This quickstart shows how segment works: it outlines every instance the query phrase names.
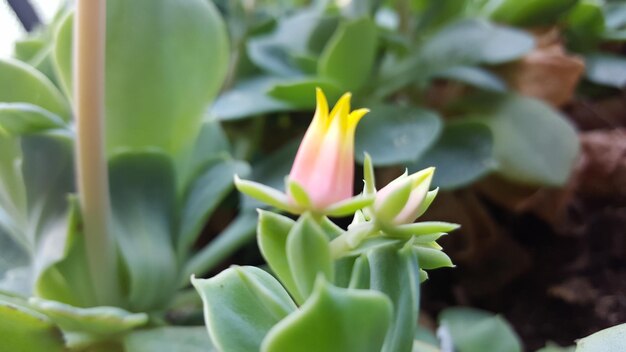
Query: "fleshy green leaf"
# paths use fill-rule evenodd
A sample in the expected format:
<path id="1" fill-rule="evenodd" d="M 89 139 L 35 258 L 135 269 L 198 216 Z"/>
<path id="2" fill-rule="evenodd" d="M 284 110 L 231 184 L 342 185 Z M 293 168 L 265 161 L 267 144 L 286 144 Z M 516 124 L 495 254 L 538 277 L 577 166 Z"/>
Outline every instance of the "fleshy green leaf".
<path id="1" fill-rule="evenodd" d="M 97 335 L 115 335 L 138 327 L 144 325 L 148 322 L 148 315 L 144 313 L 132 313 L 116 307 L 107 307 L 103 306 L 99 307 L 80 308 L 54 301 L 46 300 L 38 298 L 32 298 L 28 301 L 34 308 L 43 313 L 56 324 L 65 331 L 80 332 Z"/>
<path id="2" fill-rule="evenodd" d="M 587 79 L 594 83 L 608 86 L 616 88 L 621 88 L 626 87 L 626 59 L 622 56 L 608 54 L 596 53 L 585 56 L 586 72 L 585 74 Z"/>
<path id="3" fill-rule="evenodd" d="M 233 180 L 233 176 L 237 174 L 246 174 L 250 171 L 248 165 L 242 162 L 221 158 L 216 158 L 211 162 L 207 163 L 190 185 L 185 195 L 181 212 L 180 227 L 177 240 L 178 244 L 178 252 L 179 256 L 183 256 L 192 246 L 207 220 L 220 203 L 234 188 Z"/>
<path id="4" fill-rule="evenodd" d="M 0 59 L 0 82 L 5 82 L 0 87 L 0 102 L 16 103 L 19 102 L 32 104 L 40 107 L 62 118 L 66 121 L 70 119 L 70 112 L 67 100 L 63 96 L 48 78 L 32 67 L 20 61 L 14 60 Z"/>
<path id="5" fill-rule="evenodd" d="M 3 349 L 9 351 L 33 351 L 60 352 L 65 351 L 64 340 L 61 332 L 48 318 L 41 314 L 25 307 L 2 301 L 0 301 L 0 339 Z"/>
<path id="6" fill-rule="evenodd" d="M 88 262 L 87 257 L 82 223 L 80 218 L 78 200 L 72 197 L 65 225 L 47 235 L 50 237 L 42 243 L 42 247 L 50 251 L 50 247 L 63 245 L 62 253 L 46 260 L 54 260 L 46 266 L 37 277 L 35 290 L 38 296 L 48 299 L 80 307 L 87 307 L 96 304 L 96 295 L 93 289 L 92 280 L 97 278 L 92 278 L 86 264 Z M 67 233 L 59 233 L 65 230 Z"/>
<path id="7" fill-rule="evenodd" d="M 394 309 L 393 320 L 386 335 L 384 346 L 381 351 L 387 352 L 402 351 L 411 351 L 418 316 L 420 288 L 418 272 L 419 268 L 417 259 L 409 244 L 399 250 L 397 245 L 387 245 L 376 249 L 367 254 L 370 271 L 370 289 L 382 292 L 391 299 Z"/>
<path id="8" fill-rule="evenodd" d="M 332 81 L 314 78 L 303 78 L 293 81 L 291 80 L 277 83 L 269 90 L 268 94 L 277 99 L 287 102 L 296 109 L 313 109 L 316 105 L 315 88 L 321 88 L 329 101 L 336 101 L 342 93 L 342 89 L 337 86 L 337 84 Z"/>
<path id="9" fill-rule="evenodd" d="M 494 155 L 497 161 L 497 171 L 508 179 L 529 184 L 555 186 L 562 185 L 567 181 L 579 151 L 578 137 L 575 129 L 563 116 L 545 104 L 537 100 L 513 95 L 509 95 L 490 102 L 494 111 L 486 121 L 490 127 L 494 138 Z"/>
<path id="10" fill-rule="evenodd" d="M 261 252 L 264 258 L 272 270 L 290 293 L 299 304 L 304 302 L 303 296 L 300 294 L 288 262 L 287 255 L 287 237 L 296 222 L 289 218 L 272 212 L 259 210 L 259 219 L 257 233 L 257 241 Z"/>
<path id="11" fill-rule="evenodd" d="M 312 206 L 311 200 L 308 195 L 306 190 L 299 184 L 295 181 L 291 179 L 287 178 L 286 181 L 288 190 L 290 195 L 296 203 L 302 208 L 307 209 Z"/>
<path id="12" fill-rule="evenodd" d="M 240 192 L 264 203 L 282 210 L 288 210 L 294 207 L 288 201 L 287 195 L 275 189 L 256 182 L 246 180 L 242 180 L 235 176 L 235 185 Z"/>
<path id="13" fill-rule="evenodd" d="M 420 268 L 425 269 L 435 269 L 443 267 L 455 267 L 451 260 L 446 253 L 439 249 L 431 248 L 427 248 L 428 243 L 424 243 L 415 246 L 414 248 Z"/>
<path id="14" fill-rule="evenodd" d="M 305 212 L 291 229 L 287 238 L 286 251 L 289 267 L 300 295 L 306 298 L 310 295 L 313 289 L 316 278 L 320 275 L 324 276 L 327 280 L 332 281 L 334 273 L 329 244 L 327 237 L 319 225 L 315 222 L 310 214 Z"/>
<path id="15" fill-rule="evenodd" d="M 385 332 L 388 328 L 391 316 L 392 306 L 387 297 L 380 293 L 372 291 L 344 289 L 334 287 L 319 279 L 316 284 L 312 295 L 303 306 L 273 327 L 263 342 L 261 352 L 344 352 L 348 351 L 371 352 L 380 352 L 383 343 Z"/>
<path id="16" fill-rule="evenodd" d="M 204 110 L 217 94 L 222 84 L 228 68 L 229 45 L 225 25 L 213 3 L 201 0 L 188 0 L 183 3 L 171 0 L 108 0 L 107 4 L 106 67 L 106 122 L 107 150 L 110 155 L 122 148 L 158 147 L 172 155 L 189 151 L 200 128 Z M 67 91 L 72 91 L 72 16 L 68 16 L 58 29 L 55 46 L 55 59 L 60 78 Z"/>
<path id="17" fill-rule="evenodd" d="M 211 114 L 216 116 L 219 120 L 235 120 L 253 116 L 259 116 L 268 113 L 284 111 L 293 109 L 292 105 L 287 102 L 276 99 L 267 94 L 276 84 L 282 84 L 282 80 L 272 77 L 262 76 L 237 83 L 234 87 L 221 94 L 210 109 Z"/>
<path id="18" fill-rule="evenodd" d="M 483 123 L 468 121 L 460 121 L 446 125 L 438 141 L 415 163 L 408 165 L 409 172 L 414 172 L 430 166 L 437 168 L 433 180 L 433 184 L 444 189 L 453 189 L 467 185 L 481 178 L 491 171 L 496 167 L 496 162 L 493 157 L 493 138 L 488 126 Z"/>
<path id="19" fill-rule="evenodd" d="M 174 226 L 175 188 L 174 169 L 171 159 L 163 153 L 154 151 L 128 151 L 117 155 L 109 160 L 109 176 L 111 188 L 111 202 L 113 213 L 113 224 L 112 229 L 116 236 L 123 259 L 127 265 L 129 278 L 129 293 L 128 300 L 132 309 L 142 311 L 159 308 L 170 298 L 176 288 L 177 261 L 174 249 Z"/>
<path id="20" fill-rule="evenodd" d="M 433 77 L 447 79 L 464 83 L 482 89 L 492 91 L 502 92 L 507 90 L 507 86 L 505 82 L 496 75 L 482 68 L 469 66 L 454 66 L 435 73 Z"/>
<path id="21" fill-rule="evenodd" d="M 342 217 L 352 215 L 357 211 L 366 207 L 372 204 L 375 197 L 372 195 L 367 196 L 361 195 L 357 195 L 359 196 L 352 197 L 346 200 L 333 204 L 324 210 L 325 214 L 332 217 Z"/>
<path id="22" fill-rule="evenodd" d="M 480 352 L 492 350 L 502 352 L 521 352 L 522 348 L 520 340 L 511 327 L 504 319 L 499 316 L 475 309 L 459 307 L 457 308 L 449 308 L 443 311 L 439 317 L 440 329 L 443 329 L 443 333 L 449 335 L 453 342 L 455 350 L 461 352 Z"/>
<path id="23" fill-rule="evenodd" d="M 257 214 L 253 212 L 242 211 L 220 234 L 198 252 L 193 255 L 185 265 L 180 278 L 180 286 L 187 286 L 189 283 L 189 277 L 193 274 L 199 274 L 207 272 L 221 263 L 230 256 L 238 249 L 245 244 L 250 242 L 256 233 L 257 221 Z"/>
<path id="24" fill-rule="evenodd" d="M 247 51 L 250 58 L 256 65 L 266 71 L 279 76 L 292 76 L 302 74 L 292 55 L 307 52 L 307 45 L 308 39 L 312 34 L 316 27 L 320 19 L 321 13 L 314 8 L 310 8 L 297 12 L 290 16 L 285 16 L 280 19 L 275 29 L 271 34 L 250 39 L 247 43 Z"/>
<path id="25" fill-rule="evenodd" d="M 209 279 L 192 279 L 192 282 L 202 297 L 204 304 L 205 319 L 208 330 L 216 347 L 222 351 L 247 351 L 254 352 L 258 351 L 263 339 L 272 327 L 290 313 L 297 308 L 281 284 L 269 274 L 255 267 L 232 267 Z"/>
<path id="26" fill-rule="evenodd" d="M 489 1 L 486 6 L 486 11 L 493 20 L 497 22 L 502 22 L 516 26 L 525 27 L 553 24 L 557 19 L 573 7 L 579 0 L 552 0 L 548 1 L 542 0 L 526 0 L 522 1 L 516 0 L 505 0 L 503 1 Z"/>
<path id="27" fill-rule="evenodd" d="M 626 339 L 623 337 L 626 336 L 626 324 L 622 324 L 606 329 L 602 330 L 577 341 L 577 345 L 576 352 L 618 352 L 626 349 Z"/>
<path id="28" fill-rule="evenodd" d="M 390 105 L 379 105 L 371 108 L 371 112 L 367 114 L 359 124 L 356 131 L 355 156 L 358 161 L 363 162 L 365 151 L 371 156 L 374 165 L 390 165 L 416 161 L 436 140 L 442 128 L 441 120 L 436 114 L 430 111 L 413 107 L 405 107 Z"/>
<path id="29" fill-rule="evenodd" d="M 458 224 L 436 221 L 427 221 L 425 222 L 421 222 L 409 224 L 402 225 L 393 227 L 393 235 L 396 235 L 404 237 L 418 236 L 435 233 L 447 233 L 455 230 L 459 228 Z"/>
<path id="30" fill-rule="evenodd" d="M 336 81 L 344 90 L 358 90 L 367 82 L 371 75 L 376 53 L 377 43 L 377 29 L 375 24 L 370 18 L 364 18 L 353 21 L 342 23 L 335 33 L 330 39 L 321 55 L 318 65 L 318 71 L 321 76 Z"/>
<path id="31" fill-rule="evenodd" d="M 34 105 L 26 103 L 0 103 L 0 129 L 11 135 L 15 136 L 29 133 L 33 133 L 49 129 L 61 127 L 65 125 L 62 119 L 58 116 L 44 109 Z"/>
<path id="32" fill-rule="evenodd" d="M 124 351 L 129 352 L 171 352 L 175 351 L 194 352 L 217 352 L 217 349 L 214 348 L 205 327 L 184 327 L 169 326 L 136 331 L 130 333 L 124 336 L 123 340 L 124 344 Z"/>

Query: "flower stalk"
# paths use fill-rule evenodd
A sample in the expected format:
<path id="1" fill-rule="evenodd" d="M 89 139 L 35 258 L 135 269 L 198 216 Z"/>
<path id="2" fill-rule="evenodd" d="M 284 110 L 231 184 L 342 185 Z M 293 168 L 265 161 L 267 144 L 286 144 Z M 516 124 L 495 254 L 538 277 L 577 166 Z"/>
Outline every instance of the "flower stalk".
<path id="1" fill-rule="evenodd" d="M 76 145 L 76 165 L 77 183 L 84 227 L 85 241 L 88 265 L 97 298 L 99 304 L 116 304 L 118 290 L 116 250 L 114 241 L 111 235 L 110 226 L 111 213 L 107 166 L 104 150 L 104 122 L 105 108 L 104 103 L 105 79 L 106 0 L 77 0 L 76 7 L 74 34 L 74 107 L 77 128 Z"/>

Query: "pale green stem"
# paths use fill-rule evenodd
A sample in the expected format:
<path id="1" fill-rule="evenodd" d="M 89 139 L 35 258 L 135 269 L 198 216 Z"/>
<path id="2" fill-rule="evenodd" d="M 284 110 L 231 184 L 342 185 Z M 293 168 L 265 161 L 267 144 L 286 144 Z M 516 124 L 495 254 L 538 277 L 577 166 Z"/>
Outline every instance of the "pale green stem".
<path id="1" fill-rule="evenodd" d="M 110 225 L 111 214 L 107 166 L 104 147 L 105 40 L 106 36 L 106 0 L 77 0 L 74 29 L 74 100 L 77 131 L 76 144 L 76 167 L 78 188 L 84 226 L 86 251 L 88 260 L 88 265 L 97 298 L 99 304 L 116 304 L 119 290 L 115 242 L 111 236 Z"/>

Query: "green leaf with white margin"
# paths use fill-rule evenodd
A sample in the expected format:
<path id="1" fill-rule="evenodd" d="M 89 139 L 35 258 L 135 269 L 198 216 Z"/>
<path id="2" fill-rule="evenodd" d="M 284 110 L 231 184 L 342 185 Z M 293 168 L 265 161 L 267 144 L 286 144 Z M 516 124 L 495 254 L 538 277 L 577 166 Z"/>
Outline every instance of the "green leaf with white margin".
<path id="1" fill-rule="evenodd" d="M 281 321 L 272 328 L 264 340 L 261 348 L 261 352 L 345 352 L 349 351 L 370 352 L 380 352 L 391 317 L 392 311 L 392 304 L 385 295 L 374 291 L 337 288 L 327 283 L 320 277 L 316 282 L 314 290 L 311 296 L 297 311 Z"/>
<path id="2" fill-rule="evenodd" d="M 47 77 L 32 67 L 18 60 L 6 59 L 0 59 L 0 82 L 4 82 L 0 87 L 0 102 L 5 102 L 12 103 L 19 102 L 32 104 L 40 107 L 68 121 L 71 115 L 68 103 L 61 93 Z"/>
<path id="3" fill-rule="evenodd" d="M 313 290 L 316 279 L 318 275 L 322 275 L 328 280 L 332 282 L 334 273 L 333 264 L 330 251 L 329 241 L 326 235 L 320 226 L 309 213 L 305 213 L 298 220 L 288 233 L 286 245 L 286 251 L 289 267 L 300 295 L 306 299 L 310 295 Z"/>
<path id="4" fill-rule="evenodd" d="M 471 308 L 457 307 L 444 310 L 439 316 L 439 320 L 440 326 L 439 335 L 447 336 L 451 339 L 454 346 L 454 350 L 460 352 L 479 352 L 488 351 L 511 352 L 522 352 L 522 346 L 520 340 L 508 322 L 501 317 L 487 312 Z"/>
<path id="5" fill-rule="evenodd" d="M 178 351 L 183 352 L 218 352 L 213 346 L 205 327 L 189 327 L 167 326 L 130 332 L 123 337 L 124 352 L 171 352 Z"/>
<path id="6" fill-rule="evenodd" d="M 63 336 L 59 328 L 52 323 L 46 316 L 33 310 L 21 305 L 17 305 L 0 299 L 0 339 L 3 350 L 10 351 L 35 351 L 58 352 L 66 351 Z"/>
<path id="7" fill-rule="evenodd" d="M 0 103 L 0 131 L 4 131 L 12 136 L 38 132 L 44 130 L 55 128 L 60 128 L 65 126 L 64 121 L 58 116 L 44 109 L 34 105 L 26 103 Z"/>
<path id="8" fill-rule="evenodd" d="M 496 167 L 496 162 L 493 155 L 493 138 L 490 128 L 484 123 L 473 121 L 457 121 L 452 123 L 448 123 L 437 141 L 418 161 L 407 166 L 410 173 L 432 166 L 436 168 L 433 179 L 433 184 L 444 189 L 454 189 L 468 185 L 486 175 Z"/>
<path id="9" fill-rule="evenodd" d="M 594 53 L 585 56 L 585 62 L 586 70 L 585 75 L 588 80 L 594 83 L 620 89 L 626 87 L 626 59 L 622 56 L 600 53 Z"/>
<path id="10" fill-rule="evenodd" d="M 379 166 L 392 165 L 416 161 L 437 139 L 442 129 L 442 122 L 438 115 L 431 111 L 414 107 L 406 107 L 391 105 L 375 105 L 359 124 L 356 131 L 355 150 L 355 157 L 360 162 L 364 162 L 364 156 L 366 152 L 371 156 L 373 164 Z"/>
<path id="11" fill-rule="evenodd" d="M 289 314 L 296 310 L 296 306 L 287 293 L 277 280 L 266 272 L 258 268 L 249 266 L 242 267 L 234 266 L 209 279 L 192 279 L 193 284 L 201 296 L 204 303 L 205 322 L 210 335 L 217 349 L 222 351 L 257 352 L 265 336 L 270 329 Z"/>
<path id="12" fill-rule="evenodd" d="M 494 139 L 494 156 L 497 162 L 497 172 L 510 180 L 533 185 L 560 186 L 566 182 L 572 170 L 580 148 L 577 134 L 575 129 L 564 116 L 541 101 L 515 95 L 507 95 L 490 100 L 492 112 L 485 120 L 492 132 Z"/>
<path id="13" fill-rule="evenodd" d="M 233 179 L 234 175 L 245 175 L 249 173 L 249 167 L 246 163 L 238 161 L 225 157 L 216 157 L 215 159 L 205 164 L 203 169 L 199 172 L 187 190 L 183 201 L 180 218 L 180 228 L 176 237 L 178 256 L 183 257 L 193 245 L 207 220 L 220 203 L 234 188 Z"/>
<path id="14" fill-rule="evenodd" d="M 600 331 L 577 341 L 577 345 L 576 352 L 618 352 L 626 350 L 626 324 L 614 326 Z"/>
<path id="15" fill-rule="evenodd" d="M 175 208 L 176 204 L 174 167 L 171 159 L 165 153 L 154 151 L 127 151 L 113 156 L 109 161 L 109 176 L 111 188 L 111 202 L 113 221 L 112 230 L 116 236 L 122 257 L 128 269 L 129 289 L 128 300 L 132 311 L 148 311 L 152 309 L 160 309 L 171 297 L 177 287 L 176 282 L 178 269 L 174 246 Z"/>
<path id="16" fill-rule="evenodd" d="M 443 267 L 455 267 L 448 255 L 440 249 L 433 248 L 429 248 L 429 243 L 421 243 L 415 245 L 413 249 L 418 259 L 419 265 L 421 269 L 435 269 Z"/>
<path id="17" fill-rule="evenodd" d="M 285 216 L 268 211 L 263 210 L 259 210 L 259 216 L 257 232 L 257 242 L 261 253 L 269 266 L 297 303 L 301 304 L 305 301 L 298 288 L 287 258 L 287 239 L 289 234 L 295 223 L 295 221 Z"/>
<path id="18" fill-rule="evenodd" d="M 318 72 L 320 76 L 335 81 L 343 90 L 355 91 L 359 90 L 370 78 L 376 55 L 378 34 L 376 24 L 370 19 L 366 17 L 360 19 L 341 23 L 340 26 L 330 39 L 323 51 L 318 62 Z"/>
<path id="19" fill-rule="evenodd" d="M 110 156 L 120 148 L 158 147 L 174 156 L 189 150 L 199 130 L 205 108 L 216 96 L 226 75 L 228 67 L 229 44 L 225 25 L 213 3 L 201 0 L 188 0 L 183 3 L 173 0 L 108 0 L 107 4 L 106 65 L 106 119 L 107 151 Z M 58 73 L 66 91 L 72 92 L 72 16 L 67 16 L 57 31 L 54 53 Z"/>
<path id="20" fill-rule="evenodd" d="M 96 307 L 82 308 L 76 307 L 59 302 L 33 297 L 29 299 L 29 304 L 35 309 L 44 314 L 57 325 L 65 331 L 76 332 L 80 332 L 97 335 L 116 335 L 136 328 L 147 324 L 149 316 L 145 313 L 132 313 L 117 307 L 100 306 Z"/>
<path id="21" fill-rule="evenodd" d="M 380 247 L 373 250 L 367 254 L 370 270 L 370 289 L 382 292 L 391 299 L 394 309 L 393 319 L 386 334 L 383 352 L 407 351 L 411 350 L 418 317 L 420 288 L 419 283 L 419 270 L 418 259 L 414 253 L 410 242 L 401 248 L 393 244 Z"/>

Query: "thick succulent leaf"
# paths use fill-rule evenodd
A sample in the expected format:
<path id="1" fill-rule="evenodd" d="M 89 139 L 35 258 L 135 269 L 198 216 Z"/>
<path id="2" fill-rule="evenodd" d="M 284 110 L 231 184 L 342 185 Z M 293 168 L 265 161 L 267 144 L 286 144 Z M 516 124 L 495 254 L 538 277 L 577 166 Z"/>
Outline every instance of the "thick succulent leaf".
<path id="1" fill-rule="evenodd" d="M 20 305 L 13 304 L 0 299 L 0 338 L 2 349 L 8 351 L 32 351 L 61 352 L 66 350 L 62 333 L 47 317 L 35 311 Z"/>
<path id="2" fill-rule="evenodd" d="M 455 267 L 448 255 L 440 249 L 434 248 L 428 248 L 429 243 L 421 243 L 413 248 L 414 251 L 418 260 L 421 269 L 435 269 L 443 267 Z"/>
<path id="3" fill-rule="evenodd" d="M 434 74 L 434 77 L 441 78 L 464 83 L 479 88 L 490 91 L 495 91 L 502 92 L 507 90 L 507 85 L 502 79 L 495 74 L 479 67 L 469 66 L 455 66 L 439 71 Z"/>
<path id="4" fill-rule="evenodd" d="M 316 106 L 315 89 L 321 88 L 329 101 L 336 101 L 344 91 L 333 81 L 328 79 L 313 77 L 306 77 L 295 80 L 287 80 L 283 82 L 279 82 L 272 86 L 268 93 L 272 97 L 288 103 L 295 109 L 312 109 Z"/>
<path id="5" fill-rule="evenodd" d="M 42 248 L 49 252 L 51 247 L 55 251 L 47 256 L 50 263 L 40 268 L 41 272 L 36 278 L 35 292 L 40 297 L 80 307 L 88 307 L 94 305 L 96 301 L 96 296 L 92 284 L 92 278 L 87 266 L 87 258 L 83 228 L 80 217 L 78 203 L 75 198 L 71 198 L 69 213 L 64 225 L 47 235 L 46 240 L 42 242 Z M 59 246 L 64 246 L 61 253 L 56 253 Z"/>
<path id="6" fill-rule="evenodd" d="M 264 157 L 257 162 L 252 164 L 252 172 L 249 179 L 281 191 L 285 191 L 285 176 L 289 174 L 301 139 L 297 139 L 290 142 L 271 154 Z M 242 202 L 242 207 L 250 209 L 261 208 L 268 206 L 249 197 L 243 197 Z"/>
<path id="7" fill-rule="evenodd" d="M 9 84 L 5 83 L 0 86 L 0 102 L 19 102 L 32 104 L 40 107 L 62 118 L 66 121 L 70 119 L 70 111 L 68 103 L 61 93 L 47 77 L 32 67 L 20 61 L 7 59 L 0 59 L 0 82 L 12 82 Z"/>
<path id="8" fill-rule="evenodd" d="M 397 351 L 410 351 L 413 343 L 419 308 L 419 296 L 420 292 L 418 259 L 412 250 L 411 245 L 407 244 L 399 250 L 397 245 L 389 245 L 377 248 L 367 254 L 370 274 L 370 289 L 380 291 L 391 299 L 394 309 L 393 319 L 388 329 L 382 351 L 392 352 Z"/>
<path id="9" fill-rule="evenodd" d="M 218 350 L 225 351 L 255 352 L 259 351 L 262 340 L 273 326 L 297 308 L 287 293 L 276 279 L 259 268 L 249 266 L 247 267 L 232 267 L 209 279 L 198 279 L 192 278 L 192 282 L 200 294 L 203 300 L 206 325 L 213 341 Z"/>
<path id="10" fill-rule="evenodd" d="M 124 336 L 123 343 L 125 352 L 174 352 L 178 351 L 183 352 L 217 352 L 218 350 L 213 347 L 210 339 L 204 327 L 181 327 L 169 326 L 135 331 Z"/>
<path id="11" fill-rule="evenodd" d="M 485 11 L 491 19 L 497 22 L 501 22 L 516 26 L 524 27 L 546 25 L 552 24 L 561 16 L 578 3 L 578 0 L 552 0 L 548 1 L 540 0 L 527 0 L 523 1 L 515 0 L 506 0 L 502 1 L 489 1 L 485 7 Z"/>
<path id="12" fill-rule="evenodd" d="M 64 127 L 65 123 L 59 116 L 35 105 L 27 103 L 0 103 L 0 132 L 2 130 L 10 135 L 15 136 L 31 133 L 34 133 L 49 129 Z"/>
<path id="13" fill-rule="evenodd" d="M 594 83 L 620 89 L 621 88 L 626 87 L 626 59 L 622 56 L 599 53 L 595 53 L 585 56 L 586 71 L 585 75 L 588 80 Z"/>
<path id="14" fill-rule="evenodd" d="M 279 76 L 290 76 L 299 75 L 302 73 L 292 55 L 307 52 L 307 45 L 308 39 L 312 34 L 316 27 L 322 13 L 313 8 L 298 11 L 293 15 L 284 17 L 279 21 L 277 26 L 271 34 L 250 39 L 247 43 L 247 51 L 250 58 L 254 64 L 268 72 L 272 73 Z"/>
<path id="15" fill-rule="evenodd" d="M 185 265 L 182 274 L 179 278 L 180 286 L 187 286 L 189 283 L 189 277 L 193 274 L 202 274 L 214 268 L 234 253 L 238 249 L 245 244 L 249 243 L 254 236 L 257 225 L 257 214 L 253 212 L 243 211 L 216 237 L 208 244 L 190 258 Z"/>
<path id="16" fill-rule="evenodd" d="M 237 83 L 235 86 L 220 95 L 211 108 L 210 113 L 221 120 L 235 120 L 253 116 L 259 116 L 268 113 L 291 110 L 294 108 L 286 101 L 282 101 L 272 97 L 267 94 L 275 85 L 284 83 L 283 81 L 274 77 L 265 76 L 261 76 Z"/>
<path id="17" fill-rule="evenodd" d="M 161 307 L 171 296 L 176 288 L 177 261 L 174 250 L 175 182 L 172 160 L 165 154 L 154 151 L 133 152 L 129 151 L 111 157 L 109 164 L 109 176 L 111 188 L 111 201 L 113 216 L 113 224 L 112 229 L 118 241 L 121 255 L 128 268 L 129 282 L 129 302 L 132 310 L 143 311 Z"/>
<path id="18" fill-rule="evenodd" d="M 464 352 L 481 352 L 490 350 L 504 352 L 521 352 L 522 348 L 520 340 L 511 327 L 502 317 L 475 309 L 459 307 L 457 308 L 448 308 L 439 315 L 440 330 L 439 334 L 451 338 L 455 351 Z"/>
<path id="19" fill-rule="evenodd" d="M 365 17 L 360 19 L 342 23 L 326 45 L 322 53 L 318 62 L 318 72 L 320 76 L 331 79 L 336 82 L 342 89 L 347 90 L 355 91 L 361 88 L 370 78 L 376 55 L 377 43 L 378 35 L 376 25 L 371 19 Z"/>
<path id="20" fill-rule="evenodd" d="M 513 60 L 522 56 L 534 47 L 534 41 L 530 35 L 520 30 L 495 25 L 485 21 L 476 19 L 467 19 L 452 23 L 431 37 L 421 48 L 421 61 L 430 67 L 439 67 L 444 68 L 456 66 L 481 63 L 490 64 L 497 64 Z"/>
<path id="21" fill-rule="evenodd" d="M 249 173 L 249 168 L 246 163 L 224 158 L 216 158 L 211 162 L 207 163 L 190 185 L 185 195 L 180 216 L 180 228 L 177 235 L 178 253 L 181 257 L 189 250 L 197 238 L 204 225 L 212 213 L 223 200 L 234 188 L 233 175 L 245 175 Z"/>
<path id="22" fill-rule="evenodd" d="M 185 191 L 201 171 L 218 156 L 230 155 L 231 147 L 226 133 L 222 127 L 220 121 L 209 115 L 203 120 L 201 128 L 192 151 L 187 159 L 177 159 L 177 175 L 178 191 L 181 192 Z"/>
<path id="23" fill-rule="evenodd" d="M 28 250 L 21 245 L 1 227 L 0 229 L 0 290 L 18 293 L 25 295 L 30 294 L 31 279 L 30 276 L 30 262 L 31 256 Z"/>
<path id="24" fill-rule="evenodd" d="M 447 125 L 437 141 L 418 161 L 407 166 L 410 173 L 432 166 L 436 168 L 432 184 L 445 189 L 453 189 L 465 186 L 479 179 L 495 169 L 496 165 L 493 155 L 493 138 L 489 127 L 483 123 L 468 121 L 459 121 Z"/>
<path id="25" fill-rule="evenodd" d="M 337 288 L 320 279 L 316 284 L 312 295 L 301 308 L 284 319 L 271 330 L 263 342 L 261 352 L 346 352 L 350 351 L 369 352 L 380 352 L 382 347 L 385 334 L 390 322 L 392 310 L 392 306 L 388 298 L 380 292 Z"/>
<path id="26" fill-rule="evenodd" d="M 366 151 L 371 157 L 374 165 L 390 165 L 416 161 L 436 140 L 442 128 L 441 120 L 434 112 L 413 107 L 405 107 L 390 105 L 379 105 L 371 108 L 371 112 L 360 122 L 356 132 L 355 151 L 355 158 L 362 163 Z"/>
<path id="27" fill-rule="evenodd" d="M 26 193 L 21 171 L 21 151 L 19 140 L 15 138 L 0 134 L 0 227 L 26 248 L 31 248 L 33 245 L 26 236 Z"/>
<path id="28" fill-rule="evenodd" d="M 494 140 L 494 156 L 497 162 L 497 171 L 508 179 L 519 182 L 538 185 L 557 186 L 564 184 L 567 180 L 572 170 L 579 151 L 579 142 L 575 128 L 569 123 L 565 117 L 545 104 L 537 100 L 513 95 L 509 95 L 490 101 L 492 112 L 486 120 L 492 132 Z"/>
<path id="29" fill-rule="evenodd" d="M 259 219 L 257 231 L 257 240 L 259 248 L 264 258 L 269 266 L 289 292 L 300 305 L 304 300 L 298 289 L 287 258 L 287 238 L 296 221 L 286 217 L 269 211 L 259 210 Z"/>
<path id="30" fill-rule="evenodd" d="M 65 331 L 76 332 L 80 332 L 97 335 L 114 335 L 122 333 L 144 325 L 148 322 L 148 315 L 144 313 L 132 313 L 116 307 L 111 307 L 103 306 L 97 307 L 81 308 L 65 304 L 55 301 L 46 300 L 38 298 L 31 298 L 29 301 L 30 305 L 45 315 L 53 322 Z"/>
<path id="31" fill-rule="evenodd" d="M 332 282 L 334 273 L 333 266 L 328 239 L 321 227 L 314 221 L 311 215 L 307 213 L 301 216 L 288 233 L 286 245 L 286 253 L 289 267 L 300 295 L 306 299 L 312 292 L 317 277 L 321 275 Z"/>
<path id="32" fill-rule="evenodd" d="M 622 324 L 606 329 L 602 330 L 577 341 L 577 345 L 576 352 L 617 352 L 626 350 L 626 339 L 624 338 L 626 335 L 626 324 Z"/>
<path id="33" fill-rule="evenodd" d="M 107 149 L 110 155 L 120 148 L 158 147 L 174 155 L 189 150 L 200 127 L 204 110 L 217 94 L 227 73 L 229 46 L 225 25 L 213 3 L 201 0 L 190 0 L 183 2 L 171 0 L 111 0 L 107 2 L 106 79 L 106 123 Z M 67 91 L 71 91 L 72 43 L 72 16 L 68 16 L 58 29 L 55 47 L 55 59 L 61 80 Z"/>

